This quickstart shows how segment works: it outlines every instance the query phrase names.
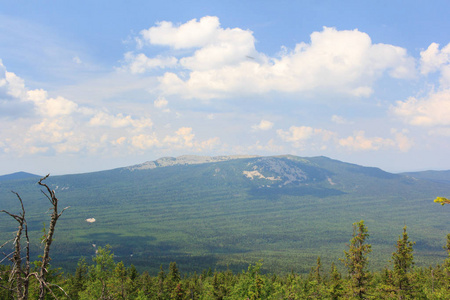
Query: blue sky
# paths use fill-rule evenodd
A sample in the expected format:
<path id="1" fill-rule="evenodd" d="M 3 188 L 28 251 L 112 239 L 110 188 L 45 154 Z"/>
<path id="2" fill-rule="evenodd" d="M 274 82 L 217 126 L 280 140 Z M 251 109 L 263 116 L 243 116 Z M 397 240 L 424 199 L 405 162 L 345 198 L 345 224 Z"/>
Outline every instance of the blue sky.
<path id="1" fill-rule="evenodd" d="M 433 169 L 450 169 L 450 22 L 448 17 L 449 1 L 165 1 L 34 1 L 24 2 L 1 1 L 0 9 L 0 175 L 21 170 L 41 174 L 61 174 L 95 171 L 135 164 L 165 156 L 250 154 L 265 155 L 291 154 L 302 156 L 323 155 L 348 162 L 377 167 L 394 172 Z"/>

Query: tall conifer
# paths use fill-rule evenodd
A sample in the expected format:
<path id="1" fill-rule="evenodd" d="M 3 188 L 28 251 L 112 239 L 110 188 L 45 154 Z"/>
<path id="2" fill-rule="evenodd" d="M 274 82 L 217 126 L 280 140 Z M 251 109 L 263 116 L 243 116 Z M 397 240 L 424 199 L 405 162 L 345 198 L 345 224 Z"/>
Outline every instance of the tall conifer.
<path id="1" fill-rule="evenodd" d="M 362 219 L 361 221 L 353 223 L 353 237 L 350 242 L 348 251 L 344 251 L 345 257 L 344 262 L 348 269 L 351 280 L 353 295 L 362 300 L 367 292 L 366 290 L 368 283 L 369 272 L 367 271 L 368 259 L 367 255 L 371 252 L 371 244 L 366 244 L 366 240 L 369 236 L 368 231 Z"/>
<path id="2" fill-rule="evenodd" d="M 411 286 L 408 274 L 414 263 L 413 260 L 413 245 L 416 243 L 409 241 L 409 239 L 406 230 L 407 226 L 404 226 L 402 235 L 400 236 L 396 246 L 397 250 L 392 254 L 392 259 L 394 270 L 394 282 L 397 289 L 397 293 L 400 299 L 405 299 L 406 295 L 411 295 Z"/>

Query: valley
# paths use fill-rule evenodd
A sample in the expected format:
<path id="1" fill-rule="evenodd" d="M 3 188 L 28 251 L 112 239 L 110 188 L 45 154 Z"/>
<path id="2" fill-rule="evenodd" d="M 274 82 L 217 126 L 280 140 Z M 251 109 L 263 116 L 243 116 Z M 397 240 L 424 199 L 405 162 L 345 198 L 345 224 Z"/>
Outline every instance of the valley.
<path id="1" fill-rule="evenodd" d="M 442 262 L 446 255 L 442 247 L 450 227 L 449 209 L 433 203 L 435 197 L 450 194 L 450 183 L 444 175 L 439 181 L 439 174 L 425 172 L 401 174 L 387 173 L 377 168 L 360 166 L 323 157 L 298 157 L 289 155 L 268 157 L 251 156 L 235 157 L 201 157 L 185 156 L 177 158 L 167 158 L 134 166 L 99 172 L 49 177 L 48 181 L 60 200 L 61 207 L 71 206 L 59 220 L 52 251 L 52 264 L 72 271 L 81 257 L 95 256 L 96 247 L 109 244 L 117 259 L 136 266 L 140 270 L 158 271 L 161 264 L 167 265 L 175 260 L 182 272 L 201 271 L 206 268 L 241 270 L 262 259 L 264 272 L 291 272 L 307 273 L 320 255 L 325 266 L 333 261 L 338 264 L 352 234 L 352 223 L 363 219 L 368 227 L 373 252 L 370 256 L 370 268 L 377 270 L 387 265 L 403 226 L 407 225 L 410 239 L 416 242 L 414 255 L 417 266 L 427 266 Z M 18 202 L 11 190 L 18 192 L 24 201 L 34 249 L 38 249 L 40 232 L 48 216 L 46 199 L 40 194 L 36 177 L 0 180 L 1 208 L 13 212 L 18 210 Z M 0 219 L 0 237 L 4 242 L 12 237 L 16 226 L 12 219 L 3 214 Z"/>

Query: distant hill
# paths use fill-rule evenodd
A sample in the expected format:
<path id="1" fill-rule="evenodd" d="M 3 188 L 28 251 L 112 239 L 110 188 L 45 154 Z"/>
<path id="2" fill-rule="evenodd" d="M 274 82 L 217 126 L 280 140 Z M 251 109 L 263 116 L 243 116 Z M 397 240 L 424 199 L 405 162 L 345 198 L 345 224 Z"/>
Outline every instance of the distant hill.
<path id="1" fill-rule="evenodd" d="M 204 268 L 241 270 L 250 264 L 263 258 L 265 271 L 289 272 L 293 270 L 307 274 L 320 254 L 324 266 L 341 258 L 352 233 L 352 223 L 365 219 L 373 248 L 371 267 L 380 268 L 387 265 L 403 226 L 407 224 L 409 237 L 415 242 L 415 256 L 417 266 L 441 263 L 446 253 L 442 248 L 450 228 L 450 210 L 432 202 L 437 195 L 450 195 L 450 182 L 405 174 L 392 174 L 377 168 L 360 166 L 324 157 L 301 157 L 286 155 L 263 157 L 256 156 L 212 157 L 184 156 L 176 158 L 164 158 L 139 165 L 99 172 L 49 177 L 47 181 L 60 199 L 60 207 L 71 206 L 59 220 L 53 250 L 53 266 L 74 267 L 81 256 L 88 257 L 95 254 L 96 247 L 110 244 L 118 260 L 157 273 L 161 264 L 167 265 L 172 261 L 176 261 L 182 272 L 200 271 Z M 18 208 L 17 198 L 9 190 L 19 191 L 27 210 L 28 224 L 34 247 L 38 247 L 43 221 L 48 224 L 47 201 L 39 191 L 36 177 L 18 180 L 4 180 L 0 182 L 0 208 L 16 212 Z M 0 242 L 10 239 L 16 229 L 15 221 L 5 215 L 0 215 Z"/>
<path id="2" fill-rule="evenodd" d="M 414 178 L 421 179 L 423 179 L 438 182 L 446 182 L 450 183 L 450 170 L 438 171 L 429 170 L 427 171 L 415 172 L 411 172 L 401 173 L 404 175 L 410 176 Z"/>
<path id="3" fill-rule="evenodd" d="M 5 175 L 0 175 L 0 181 L 4 181 L 22 179 L 33 178 L 37 178 L 41 176 L 24 172 L 18 172 L 14 173 Z"/>

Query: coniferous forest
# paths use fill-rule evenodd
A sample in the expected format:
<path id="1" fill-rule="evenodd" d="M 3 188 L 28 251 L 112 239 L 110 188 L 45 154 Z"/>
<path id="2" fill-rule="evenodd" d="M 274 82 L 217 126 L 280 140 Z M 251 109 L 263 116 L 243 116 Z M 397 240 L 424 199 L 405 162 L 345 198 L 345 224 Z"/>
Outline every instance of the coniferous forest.
<path id="1" fill-rule="evenodd" d="M 77 264 L 73 269 L 58 265 L 59 260 L 51 260 L 58 251 L 57 243 L 65 242 L 68 238 L 57 234 L 61 221 L 76 212 L 59 200 L 54 188 L 58 185 L 47 183 L 48 174 L 37 182 L 50 205 L 47 214 L 49 218 L 41 227 L 40 247 L 36 247 L 31 236 L 36 227 L 36 223 L 19 193 L 13 192 L 17 210 L 1 210 L 2 216 L 10 222 L 8 231 L 14 232 L 13 238 L 2 242 L 1 248 L 3 255 L 0 266 L 0 299 L 450 299 L 450 233 L 446 238 L 446 243 L 439 246 L 441 255 L 433 258 L 434 263 L 426 266 L 422 263 L 416 264 L 418 255 L 415 251 L 415 241 L 409 237 L 407 226 L 391 229 L 396 231 L 397 240 L 389 240 L 393 250 L 381 268 L 379 261 L 386 256 L 379 254 L 369 226 L 363 220 L 348 225 L 349 240 L 340 250 L 341 255 L 337 259 L 327 260 L 319 253 L 314 262 L 308 265 L 308 271 L 301 272 L 293 267 L 264 268 L 267 261 L 263 256 L 239 269 L 235 267 L 218 268 L 214 263 L 200 270 L 181 271 L 174 255 L 168 250 L 166 255 L 172 262 L 157 260 L 160 265 L 159 271 L 150 268 L 146 269 L 144 265 L 136 266 L 113 252 L 115 248 L 107 244 L 95 247 L 95 254 L 80 257 L 67 257 Z M 339 178 L 325 176 L 323 180 L 336 187 Z M 430 206 L 440 208 L 444 213 L 449 207 L 440 207 L 429 200 L 423 207 Z M 447 198 L 437 197 L 435 201 L 443 205 L 450 202 Z M 369 174 L 379 178 L 379 170 L 365 169 Z M 299 184 L 296 192 L 312 184 L 312 180 L 305 185 Z M 381 173 L 383 181 L 390 179 L 392 175 Z M 27 186 L 27 181 L 17 181 L 19 187 Z M 298 261 L 302 260 L 302 249 L 298 249 Z M 217 165 L 212 165 L 214 172 L 218 173 Z M 125 178 L 122 170 L 119 178 Z M 64 190 L 63 196 L 70 195 Z M 378 264 L 373 265 L 376 257 Z M 407 177 L 398 177 L 402 180 Z"/>
<path id="2" fill-rule="evenodd" d="M 261 272 L 262 261 L 249 265 L 247 269 L 237 273 L 230 270 L 220 271 L 209 269 L 200 273 L 180 274 L 175 261 L 166 266 L 161 265 L 159 274 L 150 274 L 146 271 L 139 273 L 133 265 L 127 266 L 121 261 L 117 262 L 109 246 L 99 247 L 95 256 L 91 259 L 81 258 L 74 273 L 65 273 L 56 267 L 49 266 L 45 280 L 46 292 L 42 299 L 450 299 L 450 233 L 447 237 L 446 249 L 448 256 L 442 263 L 434 266 L 414 268 L 414 242 L 409 240 L 406 225 L 401 232 L 388 267 L 378 271 L 368 271 L 371 253 L 370 233 L 363 220 L 353 224 L 353 236 L 344 252 L 341 260 L 328 266 L 322 265 L 320 257 L 307 275 L 290 272 L 282 274 L 265 274 Z M 27 298 L 18 297 L 18 287 L 23 280 L 23 273 L 17 272 L 16 266 L 1 265 L 1 299 L 41 299 L 39 295 L 40 280 L 31 275 L 29 279 Z M 39 270 L 40 262 L 33 262 L 30 275 Z"/>

